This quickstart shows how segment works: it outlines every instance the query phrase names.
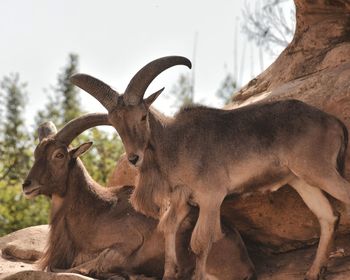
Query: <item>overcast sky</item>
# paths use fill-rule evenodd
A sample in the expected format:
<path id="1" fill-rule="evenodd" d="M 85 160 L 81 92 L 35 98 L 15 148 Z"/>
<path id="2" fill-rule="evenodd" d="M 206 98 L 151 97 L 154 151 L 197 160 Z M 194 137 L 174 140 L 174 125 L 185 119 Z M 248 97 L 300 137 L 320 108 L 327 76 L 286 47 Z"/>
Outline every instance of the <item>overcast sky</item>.
<path id="1" fill-rule="evenodd" d="M 215 97 L 215 93 L 226 73 L 234 70 L 234 33 L 238 30 L 238 47 L 237 68 L 245 70 L 239 74 L 241 82 L 245 83 L 262 71 L 258 59 L 258 50 L 253 44 L 249 44 L 245 36 L 241 33 L 242 13 L 245 0 L 217 0 L 213 1 L 187 0 L 104 0 L 99 1 L 87 0 L 62 0 L 58 1 L 36 0 L 21 1 L 17 0 L 0 0 L 0 78 L 12 72 L 20 73 L 21 80 L 28 83 L 28 99 L 25 115 L 28 123 L 32 125 L 35 112 L 44 106 L 47 99 L 43 89 L 55 84 L 59 70 L 66 64 L 68 55 L 72 51 L 80 56 L 80 72 L 91 74 L 110 84 L 122 93 L 134 73 L 151 60 L 168 55 L 183 55 L 195 61 L 195 99 L 216 106 L 220 106 Z M 185 67 L 177 66 L 162 73 L 152 84 L 147 93 L 165 86 L 166 89 L 155 105 L 166 113 L 171 112 L 169 96 L 169 92 L 180 73 L 189 73 Z M 91 112 L 105 110 L 96 101 L 86 94 L 81 93 L 81 99 L 85 110 Z M 196 56 L 192 57 L 196 34 L 197 38 Z M 264 56 L 265 67 L 271 62 L 271 57 Z M 252 6 L 256 0 L 248 0 Z"/>

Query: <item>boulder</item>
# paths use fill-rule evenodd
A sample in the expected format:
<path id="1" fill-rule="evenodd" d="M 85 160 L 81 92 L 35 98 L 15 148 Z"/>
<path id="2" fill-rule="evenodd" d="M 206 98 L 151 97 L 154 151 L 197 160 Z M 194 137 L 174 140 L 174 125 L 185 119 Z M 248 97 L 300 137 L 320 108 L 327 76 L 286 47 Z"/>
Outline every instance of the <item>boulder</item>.
<path id="1" fill-rule="evenodd" d="M 29 271 L 24 271 L 18 272 L 12 275 L 2 278 L 5 280 L 90 280 L 94 278 L 87 277 L 80 275 L 72 273 L 52 273 L 40 271 L 33 271 L 27 270 Z"/>
<path id="2" fill-rule="evenodd" d="M 17 231 L 8 235 L 4 237 L 0 238 L 0 248 L 3 257 L 14 258 L 18 260 L 22 260 L 34 262 L 38 260 L 41 257 L 46 245 L 47 240 L 46 239 L 49 230 L 47 225 L 39 225 L 41 226 L 36 226 Z"/>
<path id="3" fill-rule="evenodd" d="M 268 256 L 261 252 L 255 252 L 250 254 L 253 262 L 255 264 L 259 280 L 297 280 L 304 279 L 304 275 L 310 266 L 314 258 L 316 246 L 292 251 L 287 253 L 270 255 Z M 338 255 L 335 256 L 328 261 L 327 272 L 324 279 L 331 280 L 346 280 L 350 279 L 350 239 L 348 235 L 347 237 L 338 238 L 336 241 L 336 246 L 338 249 Z M 348 253 L 343 254 L 343 250 Z"/>
<path id="4" fill-rule="evenodd" d="M 0 248 L 1 252 L 0 263 L 0 279 L 15 280 L 36 280 L 45 279 L 64 280 L 93 279 L 76 274 L 68 273 L 52 273 L 41 271 L 39 271 L 36 263 L 42 255 L 46 245 L 49 229 L 49 225 L 41 225 L 27 228 L 17 231 L 0 238 Z"/>
<path id="5" fill-rule="evenodd" d="M 293 40 L 270 67 L 250 82 L 236 94 L 226 109 L 232 109 L 258 102 L 265 102 L 288 99 L 298 99 L 334 115 L 344 122 L 350 131 L 350 34 L 348 24 L 350 9 L 348 2 L 344 0 L 334 1 L 314 0 L 316 1 L 295 0 L 297 25 Z M 305 246 L 316 241 L 319 234 L 319 226 L 314 216 L 304 204 L 295 191 L 287 186 L 274 193 L 270 194 L 258 194 L 245 198 L 236 198 L 226 203 L 223 209 L 224 215 L 238 228 L 242 235 L 265 246 L 270 250 L 277 252 Z M 338 234 L 345 234 L 350 232 L 350 220 L 343 205 L 330 198 L 335 210 L 341 214 L 340 225 L 338 229 Z M 350 149 L 348 149 L 345 165 L 345 178 L 350 180 Z"/>

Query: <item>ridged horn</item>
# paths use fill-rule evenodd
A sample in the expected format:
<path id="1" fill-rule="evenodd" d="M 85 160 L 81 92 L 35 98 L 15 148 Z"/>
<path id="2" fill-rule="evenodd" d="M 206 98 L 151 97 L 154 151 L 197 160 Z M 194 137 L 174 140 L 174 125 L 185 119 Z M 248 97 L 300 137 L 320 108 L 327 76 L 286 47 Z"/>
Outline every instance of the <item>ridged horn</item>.
<path id="1" fill-rule="evenodd" d="M 70 79 L 71 83 L 72 83 L 87 92 L 99 101 L 108 111 L 112 111 L 114 107 L 115 107 L 117 103 L 117 99 L 119 95 L 117 92 L 108 85 L 98 79 L 86 74 L 79 73 L 71 76 Z"/>
<path id="2" fill-rule="evenodd" d="M 108 119 L 108 114 L 104 113 L 90 113 L 92 114 L 87 114 L 74 119 L 70 121 L 62 128 L 58 131 L 54 138 L 68 145 L 72 142 L 74 138 L 75 138 L 86 130 L 93 127 L 103 125 L 111 125 Z"/>
<path id="3" fill-rule="evenodd" d="M 42 139 L 47 138 L 56 134 L 57 133 L 57 129 L 54 123 L 50 121 L 46 122 L 45 122 L 39 125 L 39 128 L 37 129 L 39 141 L 40 141 L 41 143 Z"/>
<path id="4" fill-rule="evenodd" d="M 149 63 L 136 73 L 129 83 L 126 89 L 123 97 L 125 104 L 130 105 L 135 105 L 139 104 L 142 100 L 146 90 L 151 82 L 162 72 L 167 69 L 173 66 L 178 65 L 184 65 L 190 68 L 192 67 L 190 60 L 184 57 L 180 56 L 169 56 L 157 59 Z"/>

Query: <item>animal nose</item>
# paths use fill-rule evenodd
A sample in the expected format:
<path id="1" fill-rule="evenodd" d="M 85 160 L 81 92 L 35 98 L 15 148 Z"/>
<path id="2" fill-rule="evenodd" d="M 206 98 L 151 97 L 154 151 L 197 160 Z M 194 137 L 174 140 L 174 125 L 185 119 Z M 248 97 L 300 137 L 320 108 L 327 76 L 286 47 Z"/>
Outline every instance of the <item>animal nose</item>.
<path id="1" fill-rule="evenodd" d="M 136 165 L 137 161 L 139 160 L 139 156 L 135 154 L 133 154 L 129 156 L 128 159 L 131 164 Z"/>
<path id="2" fill-rule="evenodd" d="M 31 180 L 25 180 L 22 185 L 23 189 L 25 187 L 27 187 L 31 185 Z"/>

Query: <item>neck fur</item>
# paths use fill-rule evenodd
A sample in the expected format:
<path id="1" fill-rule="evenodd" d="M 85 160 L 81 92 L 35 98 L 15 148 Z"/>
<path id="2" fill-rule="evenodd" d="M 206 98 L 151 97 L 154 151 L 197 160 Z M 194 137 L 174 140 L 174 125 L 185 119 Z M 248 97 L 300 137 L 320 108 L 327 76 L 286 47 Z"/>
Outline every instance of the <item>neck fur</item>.
<path id="1" fill-rule="evenodd" d="M 163 132 L 164 127 L 165 127 L 174 119 L 171 117 L 166 116 L 157 110 L 151 107 L 149 117 L 149 122 L 151 133 L 151 144 L 153 144 L 157 142 L 161 139 Z"/>
<path id="2" fill-rule="evenodd" d="M 69 224 L 75 224 L 80 215 L 90 215 L 98 208 L 105 207 L 106 202 L 117 200 L 117 196 L 112 196 L 108 197 L 108 191 L 96 183 L 90 176 L 81 161 L 78 158 L 70 167 L 70 171 L 67 182 L 65 196 L 63 197 L 56 194 L 52 195 L 52 202 L 50 228 L 48 247 L 39 264 L 42 269 L 48 268 L 67 269 L 71 267 L 79 251 L 79 247 L 76 243 Z M 82 213 L 83 207 L 88 213 Z"/>

